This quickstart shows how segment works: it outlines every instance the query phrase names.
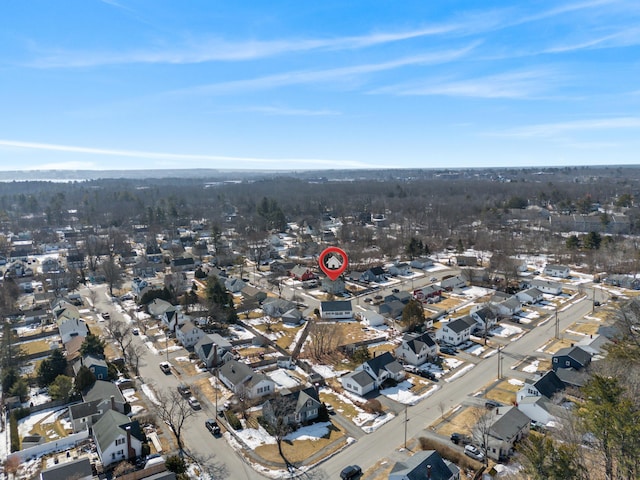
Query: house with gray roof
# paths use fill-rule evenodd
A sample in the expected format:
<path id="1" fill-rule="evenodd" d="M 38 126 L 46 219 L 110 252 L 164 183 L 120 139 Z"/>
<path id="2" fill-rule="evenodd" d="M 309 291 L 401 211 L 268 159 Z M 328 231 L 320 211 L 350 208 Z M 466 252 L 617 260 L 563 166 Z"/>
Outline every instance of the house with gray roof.
<path id="1" fill-rule="evenodd" d="M 557 421 L 558 417 L 563 409 L 561 406 L 553 404 L 553 402 L 544 396 L 539 396 L 537 397 L 525 397 L 519 402 L 517 406 L 519 410 L 529 417 L 530 420 L 546 426 L 552 422 Z"/>
<path id="2" fill-rule="evenodd" d="M 95 400 L 108 401 L 113 397 L 115 409 L 121 413 L 125 413 L 127 409 L 127 403 L 118 386 L 111 382 L 101 380 L 97 380 L 94 384 L 82 393 L 83 400 L 86 402 L 90 402 Z"/>
<path id="3" fill-rule="evenodd" d="M 406 276 L 411 275 L 412 271 L 411 272 L 411 267 L 408 263 L 402 262 L 395 262 L 389 269 L 389 274 L 393 276 Z"/>
<path id="4" fill-rule="evenodd" d="M 450 291 L 456 289 L 461 289 L 466 287 L 467 283 L 465 279 L 460 275 L 455 276 L 444 279 L 442 279 L 440 283 L 440 287 L 444 290 Z"/>
<path id="5" fill-rule="evenodd" d="M 247 284 L 241 279 L 236 277 L 232 277 L 225 280 L 225 287 L 229 292 L 234 293 L 240 293 Z"/>
<path id="6" fill-rule="evenodd" d="M 395 351 L 395 355 L 404 362 L 416 366 L 418 366 L 435 357 L 438 351 L 438 346 L 430 334 L 425 332 L 421 334 L 413 333 L 408 333 L 403 336 L 401 345 Z"/>
<path id="7" fill-rule="evenodd" d="M 556 373 L 552 370 L 545 372 L 541 377 L 531 380 L 525 380 L 524 386 L 517 392 L 516 399 L 519 403 L 524 397 L 539 396 L 544 396 L 551 400 L 554 395 L 564 390 L 565 386 Z"/>
<path id="8" fill-rule="evenodd" d="M 386 272 L 382 266 L 377 266 L 371 268 L 367 270 L 361 274 L 358 280 L 364 282 L 377 282 L 379 283 L 387 281 Z"/>
<path id="9" fill-rule="evenodd" d="M 494 304 L 497 311 L 500 315 L 507 316 L 517 315 L 516 314 L 522 311 L 522 305 L 519 299 L 514 295 L 499 303 Z"/>
<path id="10" fill-rule="evenodd" d="M 443 324 L 436 332 L 436 339 L 442 342 L 453 345 L 459 345 L 469 340 L 471 334 L 477 327 L 477 323 L 468 315 L 460 317 Z"/>
<path id="11" fill-rule="evenodd" d="M 350 300 L 344 301 L 322 301 L 320 304 L 320 315 L 322 319 L 330 320 L 349 319 L 353 319 L 353 313 L 352 304 Z"/>
<path id="12" fill-rule="evenodd" d="M 363 396 L 377 388 L 373 377 L 363 370 L 357 370 L 344 375 L 338 379 L 345 390 L 349 391 L 358 395 Z"/>
<path id="13" fill-rule="evenodd" d="M 549 276 L 561 278 L 568 278 L 570 275 L 570 271 L 569 267 L 562 265 L 546 265 L 543 271 L 544 274 Z"/>
<path id="14" fill-rule="evenodd" d="M 110 410 L 103 415 L 101 419 L 96 422 L 93 427 L 93 434 L 97 452 L 104 467 L 123 461 L 130 460 L 141 455 L 142 451 L 142 444 L 145 438 L 138 421 L 133 421 L 127 416 L 113 410 Z"/>
<path id="15" fill-rule="evenodd" d="M 544 294 L 556 295 L 560 295 L 562 292 L 562 284 L 558 282 L 539 279 L 533 279 L 523 283 L 528 287 L 535 287 Z"/>
<path id="16" fill-rule="evenodd" d="M 497 324 L 497 315 L 493 308 L 487 305 L 484 305 L 473 310 L 470 313 L 471 318 L 476 321 L 478 325 L 478 329 L 481 333 L 489 330 Z"/>
<path id="17" fill-rule="evenodd" d="M 433 450 L 422 450 L 417 452 L 407 459 L 402 461 L 396 462 L 389 473 L 388 479 L 391 480 L 460 480 L 460 468 L 450 461 L 443 459 L 437 451 Z"/>
<path id="18" fill-rule="evenodd" d="M 262 308 L 265 314 L 274 317 L 281 317 L 285 313 L 292 309 L 295 309 L 296 307 L 295 303 L 285 299 L 281 298 L 266 298 L 262 304 Z"/>
<path id="19" fill-rule="evenodd" d="M 511 406 L 507 407 L 502 406 L 495 409 L 488 415 L 492 415 L 490 427 L 488 434 L 487 456 L 497 461 L 507 458 L 512 455 L 515 444 L 529 433 L 530 425 L 530 421 L 529 417 L 515 407 Z M 484 435 L 478 435 L 477 424 L 474 433 L 474 438 L 482 438 Z"/>
<path id="20" fill-rule="evenodd" d="M 280 393 L 280 397 L 267 400 L 262 406 L 262 412 L 263 416 L 270 424 L 274 425 L 277 420 L 278 411 L 284 410 L 278 407 L 284 407 L 285 413 L 282 418 L 285 424 L 295 425 L 308 423 L 318 418 L 319 410 L 322 406 L 317 391 L 315 387 L 309 387 L 302 390 L 291 392 L 285 390 Z"/>
<path id="21" fill-rule="evenodd" d="M 379 388 L 388 378 L 397 382 L 404 380 L 406 374 L 402 366 L 393 356 L 390 352 L 385 352 L 366 361 L 360 366 L 355 369 L 358 370 L 365 370 L 374 380 L 376 388 Z"/>
<path id="22" fill-rule="evenodd" d="M 207 368 L 217 367 L 223 364 L 229 357 L 227 355 L 232 351 L 232 344 L 223 337 L 215 333 L 210 334 L 203 334 L 203 335 L 194 346 L 194 350 L 200 359 L 205 364 Z"/>
<path id="23" fill-rule="evenodd" d="M 555 372 L 560 368 L 572 368 L 576 370 L 580 370 L 586 367 L 590 364 L 592 358 L 592 354 L 586 350 L 586 349 L 576 345 L 577 346 L 566 347 L 558 350 L 552 357 L 552 368 Z"/>
<path id="24" fill-rule="evenodd" d="M 249 366 L 241 362 L 234 360 L 228 360 L 218 371 L 218 377 L 225 385 L 237 395 L 244 394 L 253 399 L 265 396 L 271 394 L 275 391 L 275 383 L 267 376 L 256 372 Z"/>
<path id="25" fill-rule="evenodd" d="M 40 472 L 40 480 L 67 480 L 71 479 L 76 480 L 89 480 L 93 479 L 93 472 L 89 458 L 85 457 L 80 459 L 61 463 L 45 469 Z"/>
<path id="26" fill-rule="evenodd" d="M 516 297 L 522 302 L 526 304 L 534 304 L 542 301 L 544 297 L 542 291 L 535 287 L 531 287 L 517 293 L 516 292 Z"/>
<path id="27" fill-rule="evenodd" d="M 73 370 L 76 375 L 82 366 L 86 366 L 95 376 L 96 380 L 107 380 L 108 376 L 108 367 L 106 362 L 104 359 L 96 357 L 92 355 L 86 355 L 79 358 L 73 365 Z"/>
<path id="28" fill-rule="evenodd" d="M 410 261 L 410 266 L 413 268 L 418 269 L 425 270 L 433 266 L 433 260 L 427 257 L 419 257 L 421 258 L 417 258 Z"/>
<path id="29" fill-rule="evenodd" d="M 186 348 L 189 349 L 195 346 L 205 335 L 203 331 L 190 320 L 188 320 L 177 329 L 176 333 L 176 337 L 181 344 Z"/>
<path id="30" fill-rule="evenodd" d="M 72 338 L 77 337 L 85 337 L 89 334 L 89 330 L 84 320 L 77 318 L 70 318 L 62 320 L 62 316 L 58 324 L 58 329 L 62 342 L 65 343 L 69 342 Z"/>

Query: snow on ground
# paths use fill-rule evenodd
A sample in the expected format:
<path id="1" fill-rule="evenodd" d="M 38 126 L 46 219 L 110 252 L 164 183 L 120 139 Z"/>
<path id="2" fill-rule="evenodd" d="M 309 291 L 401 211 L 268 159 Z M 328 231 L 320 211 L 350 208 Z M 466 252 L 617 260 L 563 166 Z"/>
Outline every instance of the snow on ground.
<path id="1" fill-rule="evenodd" d="M 179 356 L 181 357 L 175 357 L 174 360 L 178 362 L 183 362 L 187 363 L 191 361 L 190 360 L 188 357 L 184 356 Z"/>
<path id="2" fill-rule="evenodd" d="M 491 329 L 491 333 L 499 337 L 506 338 L 522 333 L 522 329 L 516 326 L 503 324 L 504 325 L 499 325 Z"/>
<path id="3" fill-rule="evenodd" d="M 135 395 L 136 391 L 132 388 L 128 389 L 126 389 L 121 392 L 126 401 L 130 403 L 138 401 L 138 399 Z"/>
<path id="4" fill-rule="evenodd" d="M 509 384 L 519 386 L 523 386 L 524 384 L 524 382 L 518 379 L 512 378 L 508 380 L 508 382 Z"/>
<path id="5" fill-rule="evenodd" d="M 29 390 L 29 401 L 24 403 L 26 407 L 28 403 L 29 404 L 38 405 L 46 403 L 51 401 L 51 398 L 45 390 L 39 387 L 31 387 Z"/>
<path id="6" fill-rule="evenodd" d="M 53 424 L 63 416 L 67 414 L 68 413 L 68 409 L 69 408 L 65 407 L 58 411 L 42 420 L 41 424 L 44 425 L 49 424 Z"/>
<path id="7" fill-rule="evenodd" d="M 151 402 L 157 405 L 161 405 L 155 393 L 151 388 L 151 387 L 146 384 L 141 384 L 141 389 Z"/>
<path id="8" fill-rule="evenodd" d="M 484 357 L 482 358 L 488 358 L 492 356 L 497 353 L 497 350 L 492 350 L 494 349 L 490 350 L 482 356 Z"/>
<path id="9" fill-rule="evenodd" d="M 539 360 L 535 360 L 527 366 L 523 368 L 523 371 L 529 373 L 533 373 L 537 372 L 539 364 Z"/>
<path id="10" fill-rule="evenodd" d="M 234 432 L 250 449 L 254 450 L 261 445 L 274 444 L 277 442 L 261 425 L 258 429 L 248 428 L 244 428 L 241 430 Z"/>
<path id="11" fill-rule="evenodd" d="M 410 391 L 413 385 L 409 381 L 405 381 L 398 383 L 396 386 L 380 390 L 381 394 L 393 400 L 406 405 L 416 405 L 418 402 L 434 393 L 439 388 L 435 385 L 421 395 L 417 395 Z"/>
<path id="12" fill-rule="evenodd" d="M 144 406 L 140 405 L 131 405 L 131 412 L 132 416 L 136 415 L 144 411 Z"/>
<path id="13" fill-rule="evenodd" d="M 18 429 L 20 437 L 25 436 L 29 434 L 36 424 L 43 422 L 47 418 L 60 410 L 60 407 L 52 407 L 39 412 L 33 414 L 18 421 Z"/>
<path id="14" fill-rule="evenodd" d="M 157 355 L 159 353 L 151 341 L 145 341 L 145 345 L 146 345 L 150 352 Z"/>
<path id="15" fill-rule="evenodd" d="M 244 328 L 239 326 L 233 326 L 233 332 L 231 332 L 234 337 L 244 340 L 245 339 L 250 339 L 254 338 L 254 334 L 250 332 Z"/>
<path id="16" fill-rule="evenodd" d="M 454 369 L 461 365 L 464 362 L 455 358 L 447 358 L 443 361 L 447 366 L 450 369 Z"/>
<path id="17" fill-rule="evenodd" d="M 320 422 L 304 427 L 302 427 L 295 431 L 290 433 L 283 438 L 288 441 L 303 440 L 310 440 L 314 441 L 328 435 L 331 422 Z"/>
<path id="18" fill-rule="evenodd" d="M 300 384 L 300 380 L 295 377 L 291 376 L 286 370 L 282 369 L 278 369 L 265 374 L 269 377 L 275 382 L 278 388 L 292 388 L 296 387 Z"/>
<path id="19" fill-rule="evenodd" d="M 437 365 L 429 363 L 425 363 L 418 367 L 419 371 L 429 372 L 433 373 L 436 377 L 436 378 L 440 378 L 445 373 L 442 368 Z"/>
<path id="20" fill-rule="evenodd" d="M 318 373 L 325 378 L 329 378 L 338 377 L 343 374 L 348 372 L 348 370 L 334 370 L 333 366 L 323 365 L 313 365 L 313 369 Z"/>
<path id="21" fill-rule="evenodd" d="M 540 315 L 538 312 L 534 311 L 524 312 L 525 311 L 521 312 L 517 315 L 520 320 L 520 322 L 525 324 L 529 324 L 534 320 L 540 317 Z"/>
<path id="22" fill-rule="evenodd" d="M 493 292 L 494 291 L 484 288 L 475 286 L 471 286 L 469 287 L 464 289 L 463 292 L 465 297 L 479 298 Z"/>
<path id="23" fill-rule="evenodd" d="M 444 380 L 448 383 L 460 377 L 465 374 L 470 370 L 474 368 L 476 366 L 473 364 L 469 364 L 464 367 L 455 373 L 450 377 Z"/>
<path id="24" fill-rule="evenodd" d="M 474 355 L 479 356 L 485 351 L 485 347 L 481 345 L 476 344 L 470 348 L 466 349 L 465 352 L 471 355 Z"/>
<path id="25" fill-rule="evenodd" d="M 395 418 L 395 415 L 391 413 L 385 413 L 387 414 L 380 415 L 376 417 L 371 425 L 362 426 L 362 430 L 366 433 L 371 433 L 375 431 L 383 425 L 388 422 Z"/>

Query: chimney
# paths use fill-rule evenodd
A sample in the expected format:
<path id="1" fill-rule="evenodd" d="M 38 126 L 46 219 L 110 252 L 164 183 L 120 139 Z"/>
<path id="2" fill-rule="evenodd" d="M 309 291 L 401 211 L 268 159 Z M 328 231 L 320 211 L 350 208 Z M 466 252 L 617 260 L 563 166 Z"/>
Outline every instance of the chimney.
<path id="1" fill-rule="evenodd" d="M 427 465 L 427 479 L 431 479 L 432 478 L 431 473 L 431 469 L 432 469 L 431 465 Z"/>
<path id="2" fill-rule="evenodd" d="M 135 452 L 132 452 L 131 437 L 131 425 L 127 425 L 125 428 L 127 436 L 127 459 L 131 458 L 135 456 Z"/>
<path id="3" fill-rule="evenodd" d="M 111 401 L 111 410 L 116 410 L 115 403 L 115 399 L 114 395 L 111 395 L 110 399 Z"/>

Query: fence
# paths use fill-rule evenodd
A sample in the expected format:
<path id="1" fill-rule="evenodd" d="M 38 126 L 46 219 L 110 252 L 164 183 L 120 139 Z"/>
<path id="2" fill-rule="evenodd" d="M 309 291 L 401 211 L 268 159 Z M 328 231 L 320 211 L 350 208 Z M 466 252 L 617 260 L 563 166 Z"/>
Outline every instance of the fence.
<path id="1" fill-rule="evenodd" d="M 67 436 L 58 440 L 45 443 L 15 452 L 12 455 L 18 456 L 22 462 L 41 455 L 45 453 L 53 453 L 67 450 L 75 446 L 88 438 L 89 434 L 88 430 Z"/>

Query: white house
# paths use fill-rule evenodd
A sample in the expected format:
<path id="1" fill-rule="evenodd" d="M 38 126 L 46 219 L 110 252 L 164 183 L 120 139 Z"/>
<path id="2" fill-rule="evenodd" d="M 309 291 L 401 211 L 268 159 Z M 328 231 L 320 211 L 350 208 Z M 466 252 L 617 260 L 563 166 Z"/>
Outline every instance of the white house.
<path id="1" fill-rule="evenodd" d="M 325 301 L 321 302 L 319 311 L 322 319 L 330 320 L 349 319 L 353 319 L 353 312 L 351 300 L 346 301 Z"/>
<path id="2" fill-rule="evenodd" d="M 398 262 L 400 263 L 396 263 L 389 268 L 389 274 L 396 276 L 406 276 L 411 275 L 412 272 L 409 264 L 402 262 Z"/>
<path id="3" fill-rule="evenodd" d="M 232 346 L 230 342 L 218 334 L 214 333 L 210 334 L 203 334 L 194 347 L 194 351 L 205 364 L 207 368 L 219 366 L 225 362 L 232 349 Z"/>
<path id="4" fill-rule="evenodd" d="M 441 328 L 436 331 L 436 338 L 442 342 L 454 345 L 459 345 L 469 340 L 472 331 L 475 330 L 477 324 L 470 316 L 465 316 L 450 321 L 442 325 Z"/>
<path id="5" fill-rule="evenodd" d="M 491 424 L 488 437 L 487 456 L 497 461 L 507 458 L 512 454 L 515 444 L 529 433 L 530 423 L 530 419 L 523 413 L 515 407 L 498 407 L 492 412 Z M 481 437 L 484 435 L 480 434 L 475 436 Z"/>
<path id="6" fill-rule="evenodd" d="M 549 424 L 551 422 L 557 421 L 557 417 L 552 413 L 561 407 L 555 405 L 547 398 L 543 396 L 535 397 L 525 397 L 518 403 L 517 408 L 527 416 L 532 421 L 545 425 Z"/>
<path id="7" fill-rule="evenodd" d="M 517 293 L 516 292 L 516 297 L 522 302 L 526 304 L 534 304 L 539 302 L 543 300 L 543 294 L 537 287 L 532 287 Z"/>
<path id="8" fill-rule="evenodd" d="M 374 379 L 364 370 L 357 370 L 349 373 L 339 378 L 342 385 L 346 390 L 361 396 L 363 396 L 372 391 L 376 388 Z"/>
<path id="9" fill-rule="evenodd" d="M 395 351 L 396 357 L 407 363 L 417 366 L 421 365 L 431 358 L 436 357 L 438 350 L 438 346 L 428 333 L 419 334 L 409 333 L 403 336 L 402 343 Z"/>
<path id="10" fill-rule="evenodd" d="M 520 300 L 514 295 L 503 301 L 499 303 L 495 304 L 495 306 L 499 314 L 505 316 L 510 316 L 514 315 L 518 313 L 522 310 L 522 306 Z"/>
<path id="11" fill-rule="evenodd" d="M 241 362 L 234 360 L 230 360 L 223 365 L 218 371 L 219 379 L 231 390 L 237 394 L 246 394 L 249 398 L 254 399 L 272 394 L 275 390 L 275 383 L 268 376 L 255 372 L 247 365 Z"/>
<path id="12" fill-rule="evenodd" d="M 543 272 L 546 275 L 554 277 L 563 278 L 568 278 L 570 275 L 570 271 L 569 267 L 561 265 L 546 265 Z"/>
<path id="13" fill-rule="evenodd" d="M 470 312 L 470 316 L 475 320 L 478 325 L 478 331 L 484 332 L 489 330 L 496 325 L 497 321 L 497 316 L 494 310 L 487 305 L 477 307 Z"/>
<path id="14" fill-rule="evenodd" d="M 390 379 L 397 381 L 401 381 L 405 378 L 406 374 L 401 364 L 392 356 L 390 352 L 384 352 L 384 353 L 366 361 L 360 366 L 355 369 L 358 370 L 364 370 L 374 379 L 375 385 L 378 389 L 385 380 Z"/>
<path id="15" fill-rule="evenodd" d="M 167 309 L 161 317 L 162 323 L 172 331 L 176 332 L 179 327 L 184 324 L 187 320 L 183 313 L 175 307 Z"/>
<path id="16" fill-rule="evenodd" d="M 543 396 L 548 399 L 552 399 L 554 395 L 564 390 L 565 386 L 562 381 L 553 370 L 549 370 L 541 376 L 533 380 L 527 380 L 522 388 L 516 393 L 516 400 L 518 404 L 526 397 L 538 397 Z"/>
<path id="17" fill-rule="evenodd" d="M 140 427 L 138 421 L 133 421 L 127 416 L 113 410 L 108 410 L 93 426 L 93 431 L 97 452 L 105 468 L 111 464 L 132 459 L 141 455 L 142 451 L 142 443 L 144 436 Z"/>
<path id="18" fill-rule="evenodd" d="M 376 312 L 369 310 L 364 310 L 357 313 L 358 318 L 363 321 L 367 323 L 371 327 L 383 325 L 385 322 L 384 316 Z"/>
<path id="19" fill-rule="evenodd" d="M 187 321 L 178 328 L 176 333 L 176 337 L 181 344 L 186 348 L 190 348 L 195 346 L 201 338 L 205 335 L 204 332 L 191 321 Z"/>
<path id="20" fill-rule="evenodd" d="M 562 293 L 562 284 L 553 281 L 549 281 L 537 279 L 532 280 L 528 282 L 528 287 L 534 287 L 541 291 L 541 292 L 545 294 L 558 295 Z"/>
<path id="21" fill-rule="evenodd" d="M 455 289 L 466 288 L 467 284 L 465 280 L 461 275 L 457 275 L 449 278 L 443 279 L 440 283 L 441 288 L 449 291 Z"/>
<path id="22" fill-rule="evenodd" d="M 85 337 L 88 335 L 89 331 L 84 321 L 77 318 L 70 318 L 65 320 L 58 324 L 59 333 L 63 343 L 69 342 L 72 338 L 80 336 L 81 337 Z"/>

